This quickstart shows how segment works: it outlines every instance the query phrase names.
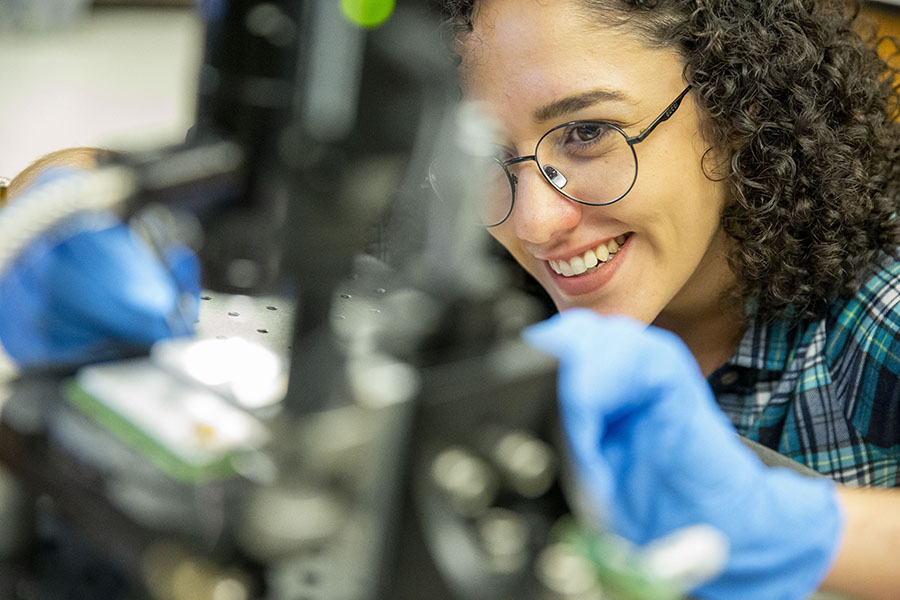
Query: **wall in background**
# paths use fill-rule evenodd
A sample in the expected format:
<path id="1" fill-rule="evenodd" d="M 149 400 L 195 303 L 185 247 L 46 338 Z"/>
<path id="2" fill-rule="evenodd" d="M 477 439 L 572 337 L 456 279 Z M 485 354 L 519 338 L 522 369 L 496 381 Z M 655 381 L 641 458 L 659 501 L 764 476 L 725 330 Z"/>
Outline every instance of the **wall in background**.
<path id="1" fill-rule="evenodd" d="M 192 8 L 142 7 L 95 8 L 66 27 L 49 31 L 3 31 L 0 40 L 0 176 L 12 176 L 43 154 L 65 147 L 86 145 L 128 150 L 150 148 L 181 141 L 193 121 L 197 73 L 202 56 L 203 27 Z"/>
<path id="2" fill-rule="evenodd" d="M 897 38 L 900 43 L 900 0 L 896 0 L 891 2 L 867 2 L 863 10 L 863 16 L 873 22 L 877 28 L 877 33 L 881 36 L 889 36 Z M 878 48 L 880 52 L 885 57 L 896 52 L 898 48 L 895 48 L 889 44 L 884 44 Z"/>

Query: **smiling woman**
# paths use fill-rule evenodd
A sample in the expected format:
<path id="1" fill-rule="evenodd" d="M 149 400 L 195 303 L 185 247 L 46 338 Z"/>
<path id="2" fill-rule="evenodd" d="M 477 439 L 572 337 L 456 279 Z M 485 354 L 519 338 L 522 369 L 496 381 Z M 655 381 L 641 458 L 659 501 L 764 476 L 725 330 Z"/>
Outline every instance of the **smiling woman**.
<path id="1" fill-rule="evenodd" d="M 720 297 L 735 284 L 726 263 L 726 239 L 719 220 L 729 192 L 728 183 L 708 178 L 702 159 L 711 146 L 698 133 L 703 122 L 695 93 L 684 79 L 685 63 L 678 52 L 648 45 L 632 30 L 597 28 L 578 3 L 553 4 L 526 3 L 522 19 L 503 18 L 508 3 L 497 1 L 484 4 L 472 32 L 461 39 L 464 91 L 469 99 L 481 101 L 494 110 L 508 137 L 506 145 L 513 156 L 538 144 L 537 159 L 541 164 L 541 152 L 558 155 L 559 139 L 545 140 L 546 130 L 568 132 L 563 123 L 574 121 L 601 122 L 618 135 L 617 151 L 579 162 L 579 176 L 560 166 L 560 158 L 542 162 L 566 176 L 566 186 L 557 188 L 545 169 L 504 160 L 516 181 L 516 202 L 508 219 L 490 231 L 547 291 L 559 309 L 586 307 L 605 314 L 626 314 L 645 322 L 676 321 L 683 337 L 691 337 L 686 328 L 701 321 L 705 333 L 694 338 L 708 340 L 709 315 L 719 313 Z M 715 359 L 728 358 L 740 326 L 742 312 L 717 318 L 719 328 L 730 331 Z M 600 247 L 614 250 L 600 268 L 587 273 L 580 264 Z M 601 209 L 586 204 L 606 204 L 621 197 L 625 198 Z M 559 44 L 559 31 L 566 31 L 566 44 Z M 568 201 L 577 195 L 582 203 Z"/>
<path id="2" fill-rule="evenodd" d="M 623 315 L 676 334 L 687 346 L 721 408 L 739 432 L 844 484 L 900 487 L 900 324 L 898 247 L 900 243 L 900 131 L 894 71 L 860 35 L 854 11 L 842 0 L 691 0 L 443 0 L 460 57 L 460 79 L 464 96 L 489 108 L 503 131 L 496 163 L 504 172 L 483 205 L 490 233 L 545 290 L 559 310 L 586 309 L 601 315 Z M 796 501 L 799 512 L 833 523 L 847 515 L 823 547 L 834 548 L 821 554 L 819 579 L 832 566 L 826 585 L 861 597 L 892 598 L 900 587 L 899 569 L 872 558 L 861 539 L 882 505 L 900 516 L 900 497 L 840 489 L 836 506 L 814 490 Z M 560 394 L 565 409 L 595 394 L 616 406 L 633 400 L 611 398 L 619 373 L 637 373 L 630 395 L 662 395 L 692 373 L 651 381 L 653 356 L 620 356 L 639 341 L 581 339 L 593 326 L 558 326 L 567 340 L 541 343 L 563 358 L 562 370 L 580 373 Z M 615 432 L 582 424 L 602 416 L 582 414 L 568 431 L 574 441 L 587 430 L 599 437 L 584 444 L 610 470 L 615 463 L 603 448 L 615 446 L 614 457 L 637 448 L 608 440 L 626 427 L 617 421 Z M 785 518 L 795 529 L 770 546 L 793 547 L 803 529 L 797 515 L 769 503 L 792 485 L 772 480 L 759 486 L 772 493 L 747 510 L 772 511 L 769 526 Z M 664 469 L 657 480 L 638 481 L 625 460 L 621 476 L 632 502 L 665 495 L 682 484 L 671 479 L 679 469 Z M 884 522 L 885 535 L 869 540 L 880 556 L 896 556 L 900 517 Z M 655 423 L 652 438 L 692 430 L 678 411 Z M 595 356 L 613 343 L 621 371 L 612 374 Z M 749 579 L 731 595 L 711 591 L 711 597 L 764 597 Z M 732 540 L 736 551 L 751 536 L 749 519 Z M 686 442 L 667 461 L 698 459 Z M 629 412 L 629 431 L 640 431 L 649 421 Z M 718 441 L 703 452 L 725 455 L 731 442 Z M 661 513 L 648 516 L 655 527 L 666 520 Z M 767 597 L 795 597 L 783 589 Z"/>

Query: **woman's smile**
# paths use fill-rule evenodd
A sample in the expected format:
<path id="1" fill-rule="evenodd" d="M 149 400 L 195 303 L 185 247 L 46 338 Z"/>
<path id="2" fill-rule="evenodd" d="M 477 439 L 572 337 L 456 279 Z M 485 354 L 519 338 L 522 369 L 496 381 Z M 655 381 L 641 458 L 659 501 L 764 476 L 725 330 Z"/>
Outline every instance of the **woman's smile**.
<path id="1" fill-rule="evenodd" d="M 568 259 L 548 259 L 549 265 L 554 272 L 565 277 L 575 277 L 589 274 L 601 268 L 614 257 L 620 248 L 625 243 L 628 234 L 623 234 L 617 237 L 595 245 L 591 248 Z"/>

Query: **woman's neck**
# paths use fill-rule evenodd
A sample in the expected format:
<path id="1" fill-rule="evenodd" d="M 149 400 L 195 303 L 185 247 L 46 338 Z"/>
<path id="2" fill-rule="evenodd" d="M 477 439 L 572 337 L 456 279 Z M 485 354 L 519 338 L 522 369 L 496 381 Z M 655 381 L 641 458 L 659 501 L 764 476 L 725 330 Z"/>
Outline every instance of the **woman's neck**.
<path id="1" fill-rule="evenodd" d="M 708 251 L 707 255 L 689 281 L 654 320 L 653 325 L 672 331 L 681 338 L 695 357 L 705 377 L 725 363 L 732 355 L 740 340 L 745 327 L 744 307 L 742 302 L 730 302 L 725 299 L 729 291 L 734 289 L 736 279 L 725 258 L 726 250 L 729 242 L 721 230 Z"/>
<path id="2" fill-rule="evenodd" d="M 694 356 L 704 376 L 708 376 L 730 359 L 739 343 L 745 327 L 743 319 L 739 315 L 729 314 L 720 310 L 700 317 L 691 319 L 675 318 L 671 315 L 661 314 L 653 324 L 671 331 L 680 337 Z"/>

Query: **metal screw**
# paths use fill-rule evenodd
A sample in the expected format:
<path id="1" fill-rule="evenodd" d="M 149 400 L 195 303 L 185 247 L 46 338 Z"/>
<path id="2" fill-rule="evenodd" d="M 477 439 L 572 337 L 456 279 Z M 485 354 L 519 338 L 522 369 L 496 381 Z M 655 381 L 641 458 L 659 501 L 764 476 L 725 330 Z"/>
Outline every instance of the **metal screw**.
<path id="1" fill-rule="evenodd" d="M 461 447 L 450 447 L 441 452 L 433 461 L 431 471 L 432 478 L 437 487 L 444 492 L 453 508 L 463 516 L 472 517 L 483 514 L 494 501 L 499 487 L 498 478 L 488 463 Z"/>
<path id="2" fill-rule="evenodd" d="M 542 550 L 537 559 L 535 567 L 538 580 L 549 590 L 555 593 L 561 598 L 603 598 L 599 591 L 597 575 L 591 562 L 568 544 L 556 543 L 548 546 Z"/>
<path id="3" fill-rule="evenodd" d="M 489 455 L 501 472 L 507 485 L 526 498 L 537 498 L 547 492 L 555 480 L 557 468 L 557 457 L 552 447 L 526 430 L 495 431 L 486 436 L 494 440 L 489 449 Z"/>

